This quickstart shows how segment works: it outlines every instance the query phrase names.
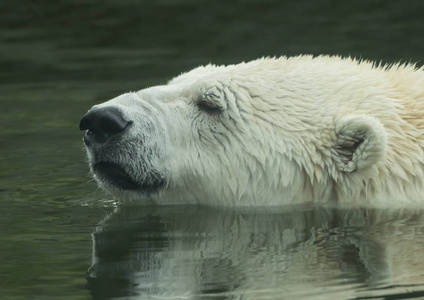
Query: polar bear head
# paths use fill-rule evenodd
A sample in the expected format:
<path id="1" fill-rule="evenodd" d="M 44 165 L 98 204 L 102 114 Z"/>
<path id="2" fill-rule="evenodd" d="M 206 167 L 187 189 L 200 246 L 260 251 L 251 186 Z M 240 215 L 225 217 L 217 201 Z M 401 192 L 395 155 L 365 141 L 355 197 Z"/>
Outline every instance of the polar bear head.
<path id="1" fill-rule="evenodd" d="M 143 203 L 201 203 L 215 205 L 271 205 L 318 200 L 331 201 L 343 195 L 360 195 L 375 190 L 379 183 L 375 180 L 380 175 L 387 149 L 387 133 L 379 111 L 386 113 L 392 109 L 370 78 L 375 78 L 371 64 L 364 66 L 349 59 L 302 56 L 301 57 L 272 59 L 266 58 L 247 63 L 227 66 L 206 65 L 178 76 L 165 85 L 157 86 L 126 94 L 93 107 L 81 120 L 80 129 L 86 131 L 84 138 L 92 174 L 100 186 L 122 200 L 131 200 Z"/>

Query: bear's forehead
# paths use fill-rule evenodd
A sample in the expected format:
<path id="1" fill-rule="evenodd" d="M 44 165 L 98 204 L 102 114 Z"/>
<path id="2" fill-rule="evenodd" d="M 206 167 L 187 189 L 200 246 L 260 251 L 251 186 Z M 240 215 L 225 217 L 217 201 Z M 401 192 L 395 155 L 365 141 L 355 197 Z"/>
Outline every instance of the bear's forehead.
<path id="1" fill-rule="evenodd" d="M 247 78 L 251 76 L 258 77 L 256 76 L 267 78 L 270 72 L 280 72 L 286 69 L 287 59 L 283 57 L 278 59 L 272 58 L 264 58 L 253 61 L 230 65 L 215 65 L 211 64 L 195 68 L 172 79 L 168 83 L 168 85 L 176 85 L 187 86 L 199 81 L 204 81 L 206 84 L 208 80 L 222 82 L 230 82 L 233 76 L 237 77 L 241 76 Z"/>
<path id="2" fill-rule="evenodd" d="M 234 70 L 237 65 L 224 66 L 210 65 L 202 66 L 196 68 L 188 72 L 182 74 L 172 79 L 168 83 L 168 85 L 172 85 L 176 84 L 181 85 L 189 85 L 194 83 L 197 81 L 207 78 L 215 78 L 217 79 L 221 77 L 225 77 L 229 75 Z"/>

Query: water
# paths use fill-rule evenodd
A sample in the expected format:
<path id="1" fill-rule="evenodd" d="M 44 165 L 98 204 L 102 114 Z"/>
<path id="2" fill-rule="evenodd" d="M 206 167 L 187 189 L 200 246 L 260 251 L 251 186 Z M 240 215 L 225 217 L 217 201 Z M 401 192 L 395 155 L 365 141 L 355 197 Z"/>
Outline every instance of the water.
<path id="1" fill-rule="evenodd" d="M 266 210 L 224 210 L 194 207 L 136 208 L 121 207 L 97 226 L 93 235 L 93 263 L 89 269 L 88 286 L 94 299 L 108 299 L 112 296 L 133 299 L 156 299 L 205 299 L 308 299 L 345 299 L 373 296 L 386 296 L 391 294 L 424 296 L 424 264 L 422 250 L 424 246 L 423 212 L 403 211 L 351 209 L 347 210 L 326 208 L 300 207 Z"/>
<path id="2" fill-rule="evenodd" d="M 350 55 L 390 62 L 401 60 L 422 61 L 424 41 L 423 24 L 424 3 L 420 1 L 296 1 L 165 1 L 71 1 L 52 3 L 5 0 L 0 6 L 0 299 L 362 299 L 424 297 L 423 212 L 403 210 L 342 209 L 313 207 L 286 207 L 273 210 L 235 210 L 195 207 L 118 207 L 110 197 L 99 190 L 89 176 L 81 135 L 77 128 L 79 120 L 89 107 L 123 93 L 166 82 L 170 78 L 197 65 L 211 62 L 232 63 L 267 55 L 292 55 L 301 53 Z"/>

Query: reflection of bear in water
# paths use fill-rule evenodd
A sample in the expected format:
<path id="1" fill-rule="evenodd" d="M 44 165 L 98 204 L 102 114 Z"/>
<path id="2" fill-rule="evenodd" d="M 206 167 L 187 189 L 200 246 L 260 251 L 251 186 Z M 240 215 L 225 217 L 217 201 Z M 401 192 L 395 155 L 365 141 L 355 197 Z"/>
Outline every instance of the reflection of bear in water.
<path id="1" fill-rule="evenodd" d="M 338 289 L 339 284 L 357 283 L 372 287 L 382 284 L 402 284 L 402 277 L 409 284 L 416 274 L 421 274 L 417 280 L 423 282 L 424 258 L 420 250 L 424 245 L 414 240 L 417 223 L 421 219 L 420 214 L 404 214 L 367 210 L 344 210 L 301 208 L 275 212 L 227 211 L 191 207 L 131 208 L 122 207 L 102 223 L 93 235 L 94 248 L 93 263 L 89 271 L 88 285 L 95 299 L 103 299 L 136 295 L 142 299 L 152 296 L 171 296 L 186 299 L 197 299 L 197 295 L 213 295 L 219 299 L 233 299 L 242 294 L 245 299 L 257 299 L 267 295 L 312 295 L 325 288 L 329 291 L 340 292 L 340 299 L 359 294 L 347 288 Z M 404 230 L 411 233 L 400 236 L 393 234 Z"/>
<path id="2" fill-rule="evenodd" d="M 122 95 L 103 104 L 94 106 L 81 121 L 80 128 L 87 131 L 84 137 L 92 173 L 99 184 L 122 200 L 132 200 L 141 203 L 199 203 L 212 205 L 243 206 L 273 205 L 307 202 L 342 202 L 391 207 L 396 203 L 422 202 L 424 179 L 424 72 L 411 66 L 378 67 L 369 62 L 333 57 L 300 57 L 274 59 L 268 58 L 235 65 L 200 67 L 174 78 L 168 84 Z"/>

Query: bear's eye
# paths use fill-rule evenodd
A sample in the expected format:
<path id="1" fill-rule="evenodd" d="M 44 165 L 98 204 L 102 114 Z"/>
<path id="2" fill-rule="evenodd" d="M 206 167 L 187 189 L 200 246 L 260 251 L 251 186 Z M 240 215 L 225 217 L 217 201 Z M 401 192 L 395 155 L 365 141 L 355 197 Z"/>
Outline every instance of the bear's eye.
<path id="1" fill-rule="evenodd" d="M 220 113 L 222 109 L 220 105 L 213 101 L 205 99 L 202 99 L 197 102 L 197 104 L 198 108 L 203 111 L 209 114 L 214 115 Z"/>

